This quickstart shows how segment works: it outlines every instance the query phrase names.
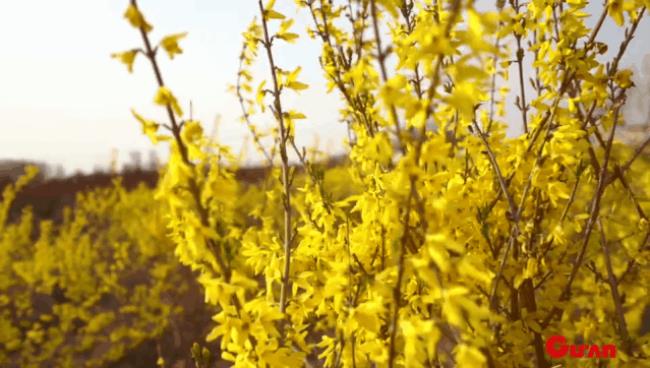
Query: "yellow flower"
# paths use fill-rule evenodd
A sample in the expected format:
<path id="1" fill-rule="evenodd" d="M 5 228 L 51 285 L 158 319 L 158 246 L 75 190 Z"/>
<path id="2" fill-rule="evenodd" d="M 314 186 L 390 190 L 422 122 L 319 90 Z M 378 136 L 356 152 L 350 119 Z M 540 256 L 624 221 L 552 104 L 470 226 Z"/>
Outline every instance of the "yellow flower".
<path id="1" fill-rule="evenodd" d="M 262 112 L 265 112 L 264 98 L 266 94 L 266 90 L 264 88 L 267 80 L 263 80 L 260 84 L 257 89 L 256 98 L 256 102 L 257 104 L 260 108 Z"/>
<path id="2" fill-rule="evenodd" d="M 317 148 L 304 152 L 304 171 L 290 164 L 303 146 L 296 135 L 296 121 L 307 117 L 283 92 L 304 90 L 299 68 L 281 69 L 279 60 L 260 81 L 253 64 L 278 52 L 268 38 L 295 41 L 286 7 L 274 9 L 275 0 L 264 0 L 263 20 L 280 19 L 267 36 L 258 17 L 244 34 L 237 93 L 257 146 L 268 143 L 269 175 L 265 183 L 240 185 L 235 175 L 237 168 L 227 146 L 206 138 L 199 122 L 186 120 L 171 145 L 168 163 L 157 194 L 170 209 L 164 212 L 179 260 L 196 272 L 207 302 L 220 308 L 208 340 L 219 339 L 221 357 L 240 367 L 304 365 L 305 356 L 318 356 L 324 366 L 420 366 L 453 363 L 461 367 L 543 364 L 533 353 L 543 348 L 533 334 L 565 333 L 572 340 L 579 336 L 616 335 L 616 322 L 605 317 L 613 308 L 607 283 L 582 269 L 588 266 L 606 275 L 602 252 L 585 251 L 582 266 L 568 255 L 591 239 L 605 244 L 619 238 L 622 246 L 609 248 L 615 270 L 637 261 L 633 275 L 646 279 L 643 246 L 649 225 L 635 199 L 648 197 L 647 161 L 640 157 L 628 171 L 629 189 L 616 182 L 603 186 L 601 220 L 589 235 L 585 225 L 596 220 L 587 212 L 598 194 L 599 179 L 609 170 L 597 164 L 610 147 L 612 165 L 625 163 L 637 150 L 622 143 L 590 145 L 599 128 L 609 130 L 616 122 L 616 92 L 607 88 L 611 83 L 624 89 L 632 86 L 632 73 L 625 69 L 607 74 L 607 65 L 598 58 L 605 46 L 598 44 L 577 56 L 574 45 L 582 45 L 594 30 L 585 24 L 586 0 L 569 0 L 563 14 L 555 14 L 549 1 L 533 0 L 515 10 L 501 2 L 496 13 L 478 11 L 472 2 L 376 0 L 376 14 L 349 14 L 344 0 L 316 3 L 313 34 L 322 40 L 321 65 L 330 89 L 337 88 L 342 102 L 340 117 L 348 125 L 347 161 L 332 169 L 309 164 L 322 154 Z M 637 281 L 620 277 L 628 325 L 636 331 L 641 320 L 646 292 Z M 629 23 L 643 0 L 608 0 L 607 10 L 617 23 Z M 535 69 L 532 95 L 524 93 L 525 86 L 509 91 L 509 72 L 519 75 L 516 59 Z M 265 134 L 250 122 L 271 102 L 275 119 L 283 121 L 289 147 L 277 123 Z M 167 36 L 158 44 L 172 57 L 182 52 L 179 43 L 185 33 Z M 178 102 L 167 87 L 161 87 L 155 102 L 180 114 Z M 157 139 L 158 124 L 138 116 L 146 135 Z M 566 294 L 566 272 L 577 271 L 571 293 Z M 524 110 L 513 119 L 505 118 L 506 106 Z M 197 345 L 193 350 L 196 363 L 208 361 Z M 528 134 L 509 129 L 510 122 L 522 124 Z M 595 109 L 591 125 L 585 125 L 583 114 Z M 570 319 L 575 309 L 585 309 L 580 321 Z M 279 153 L 285 165 L 272 164 Z M 274 76 L 280 86 L 267 86 Z M 381 35 L 374 34 L 373 19 Z"/>
<path id="3" fill-rule="evenodd" d="M 162 135 L 158 135 L 157 133 L 160 125 L 151 120 L 145 118 L 132 109 L 131 111 L 134 117 L 141 123 L 142 127 L 142 131 L 152 142 L 154 145 L 160 141 L 166 140 L 169 138 Z"/>
<path id="4" fill-rule="evenodd" d="M 203 134 L 203 130 L 199 122 L 195 121 L 189 121 L 185 124 L 180 136 L 182 137 L 183 141 L 188 143 L 197 141 Z"/>
<path id="5" fill-rule="evenodd" d="M 296 111 L 290 110 L 292 111 L 286 112 L 284 113 L 284 117 L 291 120 L 295 120 L 306 119 L 306 116 L 302 113 Z"/>
<path id="6" fill-rule="evenodd" d="M 485 365 L 486 359 L 480 351 L 474 347 L 461 343 L 454 348 L 456 359 L 458 366 L 463 367 L 482 367 Z"/>
<path id="7" fill-rule="evenodd" d="M 180 47 L 178 43 L 179 40 L 187 36 L 187 32 L 182 33 L 174 34 L 164 37 L 160 42 L 160 44 L 167 53 L 170 59 L 173 59 L 176 54 L 180 54 L 184 51 Z"/>
<path id="8" fill-rule="evenodd" d="M 133 70 L 133 65 L 136 57 L 139 51 L 138 49 L 133 49 L 131 50 L 119 53 L 115 53 L 111 54 L 111 57 L 118 60 L 126 65 L 130 74 Z"/>
<path id="9" fill-rule="evenodd" d="M 634 85 L 631 79 L 633 72 L 629 69 L 625 69 L 620 71 L 616 74 L 614 79 L 617 85 L 622 88 L 628 88 Z"/>
<path id="10" fill-rule="evenodd" d="M 623 0 L 610 0 L 608 4 L 608 12 L 609 14 L 616 23 L 618 26 L 622 26 L 624 21 L 623 8 Z"/>
<path id="11" fill-rule="evenodd" d="M 284 19 L 285 17 L 284 15 L 272 9 L 267 9 L 265 12 L 265 18 L 266 20 L 275 19 Z"/>
<path id="12" fill-rule="evenodd" d="M 308 85 L 297 80 L 298 76 L 299 75 L 301 71 L 301 67 L 297 67 L 296 69 L 287 75 L 285 83 L 286 87 L 295 91 L 299 91 L 307 89 L 309 87 Z"/>
<path id="13" fill-rule="evenodd" d="M 137 7 L 132 4 L 131 3 L 124 14 L 124 16 L 134 28 L 143 29 L 146 33 L 150 32 L 153 28 L 145 19 L 144 17 Z"/>
<path id="14" fill-rule="evenodd" d="M 154 98 L 155 103 L 162 106 L 171 107 L 175 114 L 179 116 L 183 114 L 182 110 L 176 98 L 168 88 L 162 85 L 158 90 Z"/>
<path id="15" fill-rule="evenodd" d="M 288 19 L 281 22 L 280 28 L 277 34 L 276 35 L 277 38 L 281 39 L 290 43 L 292 43 L 297 39 L 299 38 L 299 35 L 295 33 L 289 32 L 289 28 L 293 25 L 294 21 L 293 19 Z"/>

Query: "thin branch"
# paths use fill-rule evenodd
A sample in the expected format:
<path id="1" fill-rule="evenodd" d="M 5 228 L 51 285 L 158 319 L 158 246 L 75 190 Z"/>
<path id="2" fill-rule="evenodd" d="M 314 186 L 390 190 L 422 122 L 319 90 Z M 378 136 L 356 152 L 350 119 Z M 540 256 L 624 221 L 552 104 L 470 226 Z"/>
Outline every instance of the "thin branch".
<path id="1" fill-rule="evenodd" d="M 170 104 L 166 104 L 166 108 L 171 125 L 171 130 L 175 141 L 178 146 L 184 164 L 190 167 L 195 167 L 194 163 L 189 159 L 187 147 L 181 138 L 182 123 L 178 123 Z M 143 25 L 139 29 L 145 48 L 145 53 L 151 64 L 159 87 L 165 86 L 159 66 L 156 57 L 156 49 L 152 49 L 150 39 Z M 209 217 L 207 208 L 202 204 L 199 185 L 193 177 L 188 178 L 189 190 L 192 196 L 199 214 L 201 225 L 210 227 Z M 230 270 L 225 261 L 220 245 L 215 243 L 213 239 L 209 238 L 207 240 L 209 246 L 213 251 L 221 272 L 226 280 L 230 281 Z M 130 0 L 133 7 L 139 11 L 137 0 Z"/>
<path id="2" fill-rule="evenodd" d="M 385 84 L 388 80 L 388 76 L 385 64 L 385 59 L 386 55 L 384 49 L 383 51 L 382 42 L 378 22 L 378 17 L 376 4 L 376 0 L 370 0 L 370 6 L 376 45 L 377 49 L 377 58 L 379 63 L 382 80 Z M 405 153 L 406 148 L 402 141 L 400 124 L 395 106 L 391 103 L 389 103 L 389 107 L 392 119 L 395 126 L 396 132 L 402 153 Z"/>
<path id="3" fill-rule="evenodd" d="M 245 104 L 245 100 L 241 90 L 242 90 L 241 84 L 243 65 L 244 57 L 247 47 L 245 42 L 240 56 L 239 67 L 239 71 L 237 79 L 236 92 L 244 120 L 250 132 L 257 147 L 264 156 L 267 161 L 267 163 L 271 168 L 273 165 L 273 160 L 271 156 L 263 145 L 260 139 L 250 118 L 250 115 L 247 110 Z"/>
<path id="4" fill-rule="evenodd" d="M 611 154 L 611 151 L 618 121 L 620 106 L 614 110 L 614 120 L 605 151 L 604 161 L 599 174 L 596 191 L 591 201 L 589 217 L 583 231 L 581 248 L 573 266 L 568 280 L 560 296 L 560 301 L 564 301 L 569 298 L 571 291 L 572 285 L 583 262 L 587 247 L 589 243 L 590 236 L 594 228 L 599 215 L 601 201 L 607 185 L 606 184 L 607 170 Z M 547 327 L 554 317 L 561 314 L 562 310 L 555 306 L 547 316 L 542 324 L 543 328 Z"/>
<path id="5" fill-rule="evenodd" d="M 650 143 L 650 136 L 648 136 L 644 142 L 638 147 L 635 150 L 635 151 L 630 159 L 627 160 L 625 164 L 623 164 L 620 168 L 621 173 L 625 173 L 632 165 L 635 161 L 643 152 L 648 146 Z M 609 179 L 613 181 L 614 178 Z"/>
<path id="6" fill-rule="evenodd" d="M 616 277 L 615 277 L 611 262 L 611 258 L 602 222 L 598 219 L 598 225 L 601 237 L 601 244 L 608 276 L 608 281 L 614 304 L 620 337 L 623 342 L 623 348 L 626 354 L 630 355 L 631 349 L 631 341 L 623 309 L 622 299 L 618 291 L 618 286 Z"/>
<path id="7" fill-rule="evenodd" d="M 404 265 L 407 249 L 406 249 L 409 238 L 409 229 L 410 215 L 412 208 L 412 203 L 415 198 L 419 198 L 416 186 L 416 177 L 412 175 L 409 181 L 409 195 L 406 206 L 406 213 L 403 232 L 400 245 L 397 268 L 397 279 L 393 291 L 393 302 L 394 306 L 391 318 L 390 329 L 388 367 L 394 368 L 397 353 L 396 348 L 396 343 L 401 297 L 401 286 L 404 273 Z M 427 95 L 429 101 L 433 101 L 439 81 L 439 71 L 442 66 L 443 54 L 439 54 L 436 61 L 433 71 L 433 82 L 429 87 Z M 455 0 L 451 5 L 451 14 L 447 21 L 444 34 L 444 37 L 448 37 L 460 12 L 461 4 L 461 0 Z M 422 125 L 422 134 L 419 135 L 415 148 L 415 162 L 419 161 L 423 143 L 425 139 L 425 134 L 426 124 Z M 428 104 L 425 121 L 428 119 L 433 112 L 432 104 Z"/>
<path id="8" fill-rule="evenodd" d="M 287 144 L 291 134 L 286 127 L 280 97 L 281 92 L 277 76 L 277 70 L 272 51 L 272 41 L 269 35 L 266 13 L 262 0 L 258 1 L 259 9 L 261 14 L 264 38 L 263 42 L 266 52 L 272 77 L 274 92 L 274 110 L 280 130 L 280 141 L 279 139 L 282 173 L 283 196 L 284 218 L 284 232 L 283 236 L 284 256 L 284 263 L 281 289 L 280 300 L 280 312 L 285 313 L 290 285 L 290 279 L 292 228 L 292 212 L 290 174 L 290 167 L 287 152 Z"/>

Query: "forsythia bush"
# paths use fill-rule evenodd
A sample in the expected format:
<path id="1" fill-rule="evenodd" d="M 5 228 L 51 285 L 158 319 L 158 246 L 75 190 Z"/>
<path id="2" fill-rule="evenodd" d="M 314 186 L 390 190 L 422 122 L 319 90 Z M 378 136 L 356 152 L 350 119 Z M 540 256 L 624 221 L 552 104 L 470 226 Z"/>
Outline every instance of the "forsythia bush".
<path id="1" fill-rule="evenodd" d="M 168 112 L 168 121 L 158 123 L 133 112 L 152 142 L 168 142 L 171 155 L 157 193 L 169 204 L 168 223 L 180 261 L 198 271 L 207 302 L 219 307 L 208 340 L 219 340 L 222 358 L 238 367 L 293 366 L 359 367 L 372 366 L 549 367 L 554 363 L 544 350 L 546 338 L 563 334 L 569 343 L 616 344 L 616 359 L 590 363 L 633 367 L 650 366 L 649 334 L 641 335 L 641 319 L 648 306 L 650 164 L 642 152 L 649 142 L 632 148 L 616 139 L 617 128 L 625 123 L 620 113 L 631 83 L 631 72 L 619 64 L 645 15 L 648 0 L 610 0 L 594 14 L 587 13 L 585 1 L 500 0 L 488 11 L 467 0 L 299 0 L 294 3 L 314 21 L 306 33 L 323 47 L 319 61 L 330 90 L 342 96 L 341 121 L 349 127 L 348 162 L 332 171 L 325 170 L 312 153 L 295 140 L 295 124 L 308 124 L 308 117 L 285 102 L 286 96 L 309 87 L 300 81 L 300 68 L 286 71 L 274 59 L 276 45 L 300 37 L 292 22 L 270 2 L 258 2 L 260 14 L 245 32 L 237 92 L 244 118 L 265 158 L 273 165 L 268 179 L 256 189 L 243 186 L 234 179 L 236 164 L 227 146 L 207 139 L 199 122 L 186 119 L 176 97 L 164 82 L 157 58 L 162 50 L 172 57 L 182 52 L 178 42 L 185 34 L 168 35 L 156 46 L 149 37 L 152 27 L 132 0 L 124 16 L 141 34 L 144 47 L 114 55 L 131 68 L 137 56 L 144 55 L 153 69 L 158 89 L 154 101 Z M 611 20 L 626 30 L 619 46 L 599 42 L 603 23 Z M 255 118 L 272 116 L 277 126 L 268 136 L 256 129 Z M 268 66 L 268 77 L 260 79 L 249 68 L 258 60 Z M 511 138 L 505 134 L 508 125 L 521 126 L 523 133 Z M 505 121 L 505 110 L 519 110 L 518 117 Z M 590 15 L 597 20 L 592 28 L 585 21 Z M 519 88 L 508 90 L 510 78 Z M 516 105 L 505 103 L 515 94 Z M 261 144 L 270 137 L 272 148 Z"/>
<path id="2" fill-rule="evenodd" d="M 17 192 L 37 173 L 31 167 L 24 177 L 4 189 L 0 210 L 0 367 L 102 367 L 118 360 L 130 349 L 149 339 L 156 338 L 167 328 L 169 320 L 180 311 L 176 298 L 189 286 L 180 276 L 178 263 L 173 255 L 173 246 L 166 232 L 163 214 L 166 206 L 154 199 L 150 189 L 144 187 L 128 192 L 117 182 L 113 187 L 98 189 L 79 195 L 74 209 L 67 209 L 61 224 L 43 220 L 35 229 L 30 209 L 25 209 L 17 223 L 7 223 L 7 217 L 11 203 Z"/>

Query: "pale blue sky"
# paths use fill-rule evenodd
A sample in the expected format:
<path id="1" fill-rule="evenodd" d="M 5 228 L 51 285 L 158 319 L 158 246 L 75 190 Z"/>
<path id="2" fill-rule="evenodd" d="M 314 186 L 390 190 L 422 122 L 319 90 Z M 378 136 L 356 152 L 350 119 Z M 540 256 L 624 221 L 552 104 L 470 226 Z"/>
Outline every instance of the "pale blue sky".
<path id="1" fill-rule="evenodd" d="M 134 74 L 128 74 L 124 66 L 109 57 L 110 53 L 140 46 L 139 34 L 127 24 L 122 15 L 128 2 L 124 0 L 0 0 L 0 127 L 0 159 L 29 159 L 64 165 L 68 173 L 79 169 L 89 172 L 96 165 L 107 167 L 113 149 L 118 149 L 120 160 L 128 161 L 130 151 L 148 152 L 152 145 L 140 132 L 140 127 L 130 114 L 131 106 L 149 117 L 164 119 L 163 111 L 150 103 L 156 88 L 151 70 L 143 58 L 136 63 Z M 190 36 L 181 43 L 186 52 L 170 62 L 164 56 L 162 66 L 166 80 L 185 108 L 193 101 L 195 118 L 200 118 L 209 132 L 216 115 L 221 114 L 220 139 L 238 149 L 247 133 L 245 127 L 237 121 L 240 113 L 237 101 L 226 89 L 236 78 L 242 31 L 257 12 L 257 0 L 140 0 L 139 4 L 154 27 L 152 35 L 154 41 L 169 33 L 188 31 Z M 303 65 L 303 80 L 314 87 L 287 102 L 297 107 L 310 118 L 298 125 L 298 139 L 309 146 L 316 134 L 321 136 L 321 148 L 333 147 L 344 137 L 345 129 L 337 120 L 338 96 L 323 94 L 323 83 L 317 60 L 320 49 L 316 42 L 310 42 L 305 38 L 304 42 L 278 49 L 278 63 L 284 68 Z M 650 25 L 646 19 L 641 26 L 624 64 L 638 64 L 643 56 L 650 52 L 647 41 Z M 620 40 L 621 32 L 609 21 L 605 27 L 601 40 L 609 43 Z M 279 0 L 278 5 L 287 4 L 288 14 L 294 14 L 293 0 Z M 301 13 L 296 29 L 302 31 L 307 20 Z M 592 8 L 601 7 L 599 1 Z M 164 156 L 162 146 L 158 151 Z"/>
<path id="2" fill-rule="evenodd" d="M 123 65 L 109 57 L 110 53 L 141 46 L 138 32 L 130 27 L 122 16 L 128 2 L 124 0 L 0 0 L 0 35 L 2 47 L 0 54 L 0 125 L 4 128 L 0 138 L 0 159 L 31 159 L 64 165 L 67 172 L 79 169 L 89 172 L 95 165 L 108 166 L 113 148 L 118 150 L 120 160 L 129 161 L 129 152 L 139 150 L 146 154 L 152 144 L 141 134 L 139 125 L 130 114 L 131 107 L 149 117 L 165 119 L 163 111 L 151 103 L 156 89 L 150 66 L 141 58 L 136 62 L 134 74 L 129 74 Z M 192 99 L 194 115 L 210 131 L 217 114 L 221 115 L 220 138 L 238 150 L 248 131 L 238 120 L 240 113 L 238 102 L 226 89 L 236 81 L 242 33 L 258 10 L 256 1 L 194 0 L 140 0 L 139 5 L 154 28 L 152 38 L 157 41 L 166 34 L 186 31 L 190 34 L 182 43 L 185 53 L 170 61 L 161 53 L 163 75 L 187 112 Z M 310 119 L 297 128 L 304 144 L 312 144 L 314 133 L 325 132 L 326 137 L 341 136 L 345 131 L 337 121 L 337 95 L 324 97 L 315 90 L 290 99 L 289 104 L 298 105 Z M 286 68 L 303 65 L 303 80 L 319 89 L 323 84 L 317 60 L 320 49 L 315 43 L 302 42 L 278 50 L 278 64 Z M 328 141 L 325 137 L 320 143 L 323 148 Z M 159 151 L 163 157 L 165 150 L 161 147 Z M 268 121 L 260 119 L 262 125 Z"/>

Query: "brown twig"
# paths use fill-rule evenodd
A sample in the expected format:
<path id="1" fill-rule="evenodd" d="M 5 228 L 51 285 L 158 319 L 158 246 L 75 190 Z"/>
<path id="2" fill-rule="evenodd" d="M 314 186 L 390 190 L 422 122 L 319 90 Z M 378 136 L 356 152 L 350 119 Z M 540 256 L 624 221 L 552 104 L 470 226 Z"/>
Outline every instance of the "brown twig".
<path id="1" fill-rule="evenodd" d="M 243 66 L 244 57 L 247 47 L 245 42 L 241 54 L 239 64 L 239 70 L 237 79 L 236 92 L 242 112 L 242 115 L 249 131 L 250 132 L 257 147 L 263 155 L 267 161 L 267 163 L 271 168 L 273 165 L 273 159 L 266 149 L 263 145 L 259 136 L 255 130 L 254 125 L 250 119 L 250 115 L 247 110 L 245 104 L 245 100 L 242 91 L 241 82 Z"/>
<path id="2" fill-rule="evenodd" d="M 409 182 L 409 195 L 407 200 L 405 216 L 404 229 L 401 240 L 397 265 L 398 269 L 397 279 L 393 291 L 393 301 L 394 307 L 390 324 L 389 353 L 388 362 L 389 368 L 393 368 L 395 363 L 396 353 L 396 343 L 399 315 L 401 296 L 401 285 L 404 273 L 404 265 L 407 249 L 406 249 L 409 238 L 409 229 L 410 215 L 414 198 L 418 198 L 416 184 L 416 177 L 411 175 Z M 442 66 L 443 55 L 439 53 L 433 71 L 433 83 L 430 85 L 427 93 L 429 101 L 432 101 L 435 96 L 435 91 L 439 82 L 439 71 Z M 445 29 L 444 36 L 448 37 L 453 26 L 460 11 L 460 0 L 455 0 L 452 4 L 451 14 Z M 415 162 L 419 161 L 420 156 L 423 143 L 425 139 L 424 131 L 419 135 L 415 150 Z M 433 112 L 431 105 L 428 106 L 425 121 Z M 425 123 L 422 128 L 426 129 Z"/>
<path id="3" fill-rule="evenodd" d="M 605 151 L 604 161 L 599 174 L 596 190 L 591 202 L 589 216 L 587 223 L 583 231 L 581 248 L 572 268 L 569 278 L 560 296 L 560 301 L 566 301 L 570 295 L 573 283 L 578 273 L 584 258 L 591 234 L 594 228 L 599 215 L 601 201 L 606 188 L 606 183 L 607 171 L 617 125 L 620 106 L 614 110 L 614 121 L 607 144 Z M 548 326 L 555 316 L 561 314 L 562 310 L 555 306 L 543 321 L 542 326 L 544 328 Z"/>
<path id="4" fill-rule="evenodd" d="M 184 164 L 190 167 L 194 167 L 194 163 L 189 159 L 187 147 L 181 138 L 182 124 L 178 123 L 170 104 L 166 104 L 166 109 L 171 125 L 171 130 L 175 141 L 178 146 Z M 155 75 L 158 86 L 163 87 L 165 86 L 160 68 L 156 59 L 156 51 L 152 48 L 150 39 L 143 25 L 139 29 L 145 48 L 145 54 L 149 60 Z M 189 190 L 192 196 L 199 214 L 200 220 L 203 226 L 210 227 L 208 211 L 201 201 L 199 185 L 194 178 L 189 178 Z M 225 261 L 220 245 L 216 244 L 212 239 L 207 239 L 208 244 L 215 254 L 215 258 L 226 281 L 230 281 L 230 270 Z M 133 7 L 138 10 L 137 0 L 130 0 Z"/>
<path id="5" fill-rule="evenodd" d="M 622 300 L 618 290 L 617 278 L 615 277 L 611 262 L 611 257 L 602 223 L 599 218 L 598 222 L 601 238 L 601 245 L 605 261 L 610 289 L 615 308 L 618 327 L 618 331 L 623 342 L 623 349 L 628 356 L 631 351 L 631 341 L 623 309 Z"/>
<path id="6" fill-rule="evenodd" d="M 386 55 L 382 45 L 382 39 L 380 33 L 378 22 L 378 18 L 376 2 L 375 0 L 370 0 L 370 6 L 377 53 L 377 58 L 380 68 L 381 76 L 384 83 L 388 82 L 388 76 L 385 64 Z M 406 146 L 403 144 L 401 134 L 401 128 L 396 108 L 390 101 L 389 104 L 389 108 L 400 146 L 402 153 L 406 153 Z"/>
<path id="7" fill-rule="evenodd" d="M 287 152 L 287 145 L 291 133 L 285 124 L 282 106 L 280 97 L 281 93 L 280 87 L 277 76 L 277 70 L 272 51 L 272 41 L 269 34 L 266 13 L 262 0 L 259 0 L 258 3 L 262 21 L 264 39 L 262 43 L 266 51 L 273 83 L 274 111 L 280 130 L 280 141 L 279 139 L 282 173 L 283 196 L 284 218 L 284 232 L 283 236 L 284 256 L 284 261 L 280 300 L 280 311 L 284 314 L 286 308 L 290 284 L 291 249 L 292 245 L 292 216 L 290 167 Z"/>

